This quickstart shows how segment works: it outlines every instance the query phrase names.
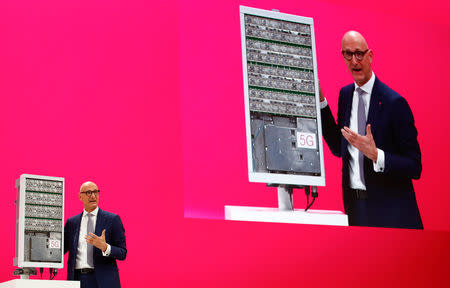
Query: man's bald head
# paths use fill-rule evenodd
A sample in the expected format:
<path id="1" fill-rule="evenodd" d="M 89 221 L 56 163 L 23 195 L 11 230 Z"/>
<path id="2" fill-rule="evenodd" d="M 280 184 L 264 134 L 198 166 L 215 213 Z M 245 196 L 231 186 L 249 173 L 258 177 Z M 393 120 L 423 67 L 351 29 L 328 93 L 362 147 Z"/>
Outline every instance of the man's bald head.
<path id="1" fill-rule="evenodd" d="M 360 86 L 364 85 L 371 78 L 372 74 L 372 70 L 371 65 L 373 56 L 373 52 L 368 47 L 367 41 L 365 39 L 359 32 L 355 31 L 349 31 L 344 34 L 342 41 L 342 51 L 346 64 L 356 83 Z M 361 59 L 357 59 L 358 56 Z"/>
<path id="2" fill-rule="evenodd" d="M 345 43 L 345 45 L 349 45 L 351 43 L 357 43 L 361 45 L 362 46 L 359 46 L 364 48 L 364 50 L 368 49 L 368 45 L 363 35 L 356 31 L 349 31 L 345 33 L 342 39 L 342 47 L 343 49 Z"/>
<path id="3" fill-rule="evenodd" d="M 98 186 L 93 182 L 91 181 L 87 181 L 82 184 L 80 188 L 80 192 L 82 192 L 86 190 L 89 190 L 89 188 L 94 188 L 98 190 Z"/>
<path id="4" fill-rule="evenodd" d="M 99 191 L 98 187 L 94 182 L 88 181 L 81 185 L 80 190 L 79 197 L 80 201 L 82 201 L 84 208 L 87 212 L 90 212 L 94 210 L 98 207 L 99 195 Z"/>

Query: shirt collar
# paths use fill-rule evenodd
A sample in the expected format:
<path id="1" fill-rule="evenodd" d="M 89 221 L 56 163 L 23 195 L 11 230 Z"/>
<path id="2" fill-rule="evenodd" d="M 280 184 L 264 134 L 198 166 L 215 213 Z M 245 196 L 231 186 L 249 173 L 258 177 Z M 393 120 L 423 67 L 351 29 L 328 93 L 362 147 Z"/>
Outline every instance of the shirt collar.
<path id="1" fill-rule="evenodd" d="M 96 209 L 95 209 L 89 213 L 93 214 L 91 215 L 97 216 L 97 215 L 99 208 L 97 205 Z M 87 212 L 87 211 L 83 209 L 83 217 L 87 215 L 89 212 Z"/>
<path id="2" fill-rule="evenodd" d="M 371 95 L 373 88 L 375 80 L 375 75 L 373 71 L 372 70 L 372 74 L 370 79 L 364 85 L 360 86 L 358 86 L 356 82 L 354 83 L 355 87 L 355 91 L 358 87 L 361 89 L 366 93 L 370 95 Z"/>

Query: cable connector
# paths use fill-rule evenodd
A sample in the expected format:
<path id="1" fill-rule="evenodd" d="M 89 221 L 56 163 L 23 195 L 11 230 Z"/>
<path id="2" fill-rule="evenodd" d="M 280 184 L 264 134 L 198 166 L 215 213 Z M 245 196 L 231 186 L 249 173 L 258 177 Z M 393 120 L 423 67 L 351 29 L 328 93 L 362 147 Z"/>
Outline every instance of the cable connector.
<path id="1" fill-rule="evenodd" d="M 312 191 L 311 196 L 315 198 L 318 197 L 317 186 L 312 186 Z"/>
<path id="2" fill-rule="evenodd" d="M 306 186 L 304 187 L 305 191 L 305 195 L 308 196 L 310 195 L 310 190 L 311 186 Z"/>
<path id="3" fill-rule="evenodd" d="M 50 280 L 52 280 L 56 277 L 57 273 L 57 268 L 49 268 L 50 270 Z"/>
<path id="4" fill-rule="evenodd" d="M 310 186 L 306 186 L 305 189 L 305 193 L 307 197 L 307 205 L 305 209 L 305 212 L 312 206 L 315 201 L 316 198 L 318 197 L 317 186 L 312 186 L 312 190 L 311 194 L 310 191 L 311 187 Z M 313 199 L 311 203 L 309 203 L 309 197 L 310 193 Z"/>

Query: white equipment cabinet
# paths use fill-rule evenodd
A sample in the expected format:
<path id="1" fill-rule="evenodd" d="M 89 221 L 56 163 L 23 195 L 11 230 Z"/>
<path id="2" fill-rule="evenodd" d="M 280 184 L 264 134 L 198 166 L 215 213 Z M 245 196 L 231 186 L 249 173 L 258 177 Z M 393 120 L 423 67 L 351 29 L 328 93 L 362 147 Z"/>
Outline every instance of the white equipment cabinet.
<path id="1" fill-rule="evenodd" d="M 64 178 L 56 177 L 23 174 L 16 180 L 17 196 L 16 205 L 17 210 L 16 225 L 16 241 L 14 265 L 23 268 L 32 267 L 63 268 L 64 254 L 64 249 L 63 245 L 64 241 L 63 229 L 64 225 Z"/>

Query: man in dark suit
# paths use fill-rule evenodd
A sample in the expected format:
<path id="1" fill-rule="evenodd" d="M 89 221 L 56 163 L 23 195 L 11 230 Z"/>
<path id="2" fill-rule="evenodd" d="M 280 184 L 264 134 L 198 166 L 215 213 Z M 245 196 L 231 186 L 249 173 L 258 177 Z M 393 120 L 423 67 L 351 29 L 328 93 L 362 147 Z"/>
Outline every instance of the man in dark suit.
<path id="1" fill-rule="evenodd" d="M 67 267 L 67 280 L 80 280 L 80 288 L 120 288 L 120 281 L 116 259 L 121 260 L 125 260 L 127 252 L 124 227 L 119 216 L 109 212 L 104 211 L 98 208 L 99 194 L 99 190 L 96 184 L 92 182 L 85 182 L 80 189 L 79 198 L 82 202 L 85 210 L 80 214 L 68 219 L 65 225 L 64 232 L 64 246 L 65 252 L 69 252 Z"/>
<path id="2" fill-rule="evenodd" d="M 369 49 L 364 37 L 356 31 L 349 31 L 342 38 L 342 53 L 345 62 L 355 82 L 341 89 L 339 96 L 337 124 L 323 95 L 320 91 L 322 125 L 323 135 L 331 151 L 335 156 L 342 157 L 342 178 L 343 196 L 345 212 L 348 216 L 350 225 L 423 229 L 422 223 L 415 196 L 412 180 L 420 178 L 422 168 L 420 148 L 417 139 L 417 132 L 411 110 L 406 100 L 378 79 L 372 70 L 373 51 Z"/>

